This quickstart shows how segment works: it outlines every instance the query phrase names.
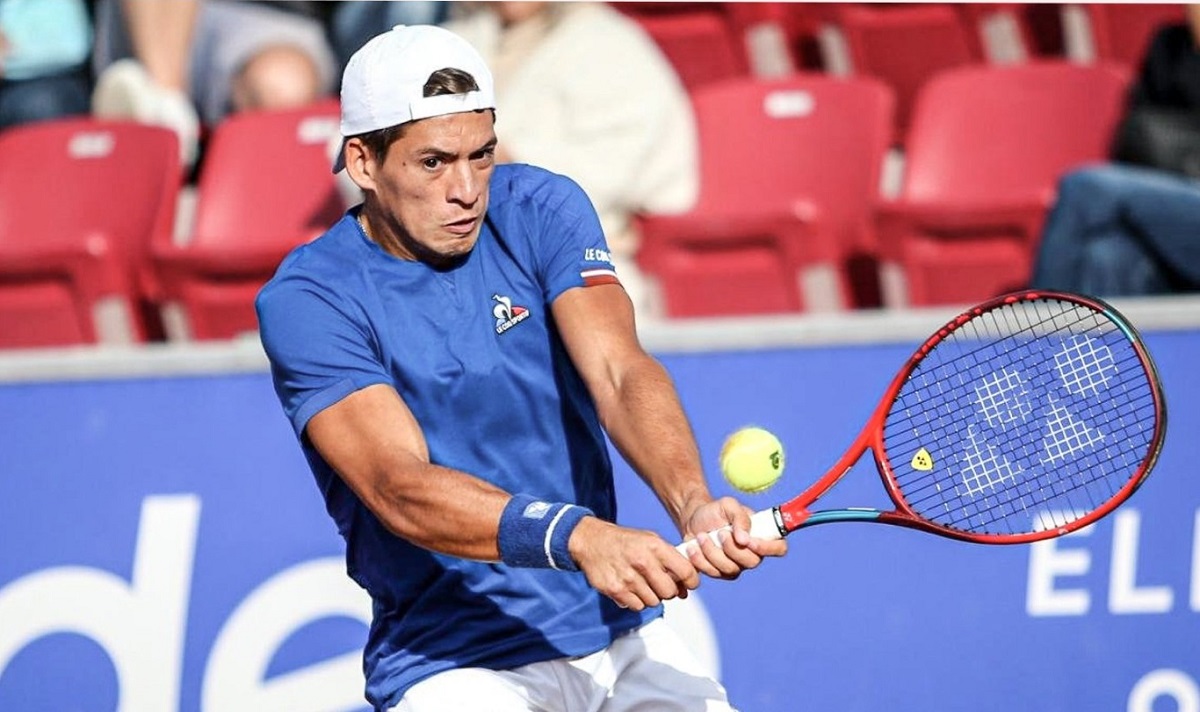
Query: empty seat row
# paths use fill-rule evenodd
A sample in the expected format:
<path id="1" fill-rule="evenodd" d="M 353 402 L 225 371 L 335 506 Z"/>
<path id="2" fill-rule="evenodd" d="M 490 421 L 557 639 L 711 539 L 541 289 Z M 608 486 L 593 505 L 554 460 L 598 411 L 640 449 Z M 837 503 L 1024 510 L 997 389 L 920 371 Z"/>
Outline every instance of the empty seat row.
<path id="1" fill-rule="evenodd" d="M 1184 20 L 1184 5 L 1093 3 L 1088 4 L 950 3 L 651 3 L 615 3 L 618 7 L 637 19 L 664 51 L 690 89 L 739 75 L 776 76 L 791 70 L 822 71 L 841 76 L 872 76 L 886 83 L 895 93 L 894 141 L 899 144 L 905 137 L 918 88 L 938 71 L 968 64 L 1012 64 L 1036 59 L 1063 58 L 1082 63 L 1103 62 L 1123 65 L 1129 71 L 1135 71 L 1155 30 L 1163 23 Z M 768 28 L 773 28 L 775 60 L 763 59 L 771 50 Z"/>
<path id="2" fill-rule="evenodd" d="M 1046 61 L 1004 67 L 973 65 L 941 72 L 923 86 L 916 99 L 898 195 L 884 198 L 879 186 L 895 104 L 892 90 L 876 79 L 803 74 L 773 80 L 733 79 L 699 88 L 694 94 L 700 141 L 701 197 L 694 211 L 680 216 L 648 216 L 641 221 L 644 234 L 638 263 L 661 282 L 668 316 L 677 317 L 821 310 L 868 306 L 877 298 L 888 307 L 974 301 L 1026 283 L 1041 226 L 1059 178 L 1072 168 L 1104 159 L 1124 102 L 1129 74 L 1118 67 Z"/>
<path id="3" fill-rule="evenodd" d="M 662 283 L 668 317 L 794 312 L 971 301 L 1021 284 L 1027 277 L 1040 226 L 1060 175 L 1074 167 L 1103 158 L 1122 106 L 1129 74 L 1105 65 L 1033 62 L 1005 67 L 974 65 L 941 72 L 918 93 L 898 194 L 884 198 L 880 189 L 896 104 L 893 90 L 877 79 L 801 72 L 777 79 L 733 78 L 693 91 L 700 140 L 701 190 L 695 209 L 680 216 L 642 216 L 641 266 Z M 318 235 L 340 216 L 343 207 L 329 165 L 328 145 L 337 132 L 337 102 L 327 102 L 296 111 L 239 113 L 214 128 L 196 186 L 195 219 L 186 230 L 174 230 L 181 175 L 173 134 L 151 126 L 93 120 L 67 120 L 22 126 L 0 135 L 0 293 L 0 347 L 228 338 L 256 329 L 252 299 L 288 250 Z"/>
<path id="4" fill-rule="evenodd" d="M 328 165 L 329 138 L 337 132 L 337 103 L 327 102 L 292 112 L 243 112 L 215 127 L 198 180 L 194 227 L 175 229 L 182 179 L 176 135 L 166 129 L 129 122 L 69 119 L 25 125 L 0 133 L 0 265 L 0 347 L 37 347 L 84 343 L 121 344 L 168 338 L 174 340 L 228 338 L 257 328 L 252 298 L 289 249 L 321 233 L 343 210 Z"/>

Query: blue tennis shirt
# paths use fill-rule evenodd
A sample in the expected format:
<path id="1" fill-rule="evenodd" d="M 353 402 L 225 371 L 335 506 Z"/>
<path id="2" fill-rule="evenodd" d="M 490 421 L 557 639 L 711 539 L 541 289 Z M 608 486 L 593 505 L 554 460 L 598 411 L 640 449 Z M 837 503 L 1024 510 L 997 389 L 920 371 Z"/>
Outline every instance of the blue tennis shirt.
<path id="1" fill-rule="evenodd" d="M 617 635 L 661 614 L 661 607 L 639 613 L 623 610 L 589 586 L 583 574 L 463 560 L 419 548 L 389 533 L 302 436 L 310 417 L 355 391 L 376 383 L 395 387 L 423 429 L 432 462 L 472 474 L 511 492 L 587 506 L 603 519 L 616 519 L 609 450 L 590 396 L 566 353 L 551 317 L 549 305 L 567 289 L 616 280 L 601 227 L 586 194 L 570 179 L 526 165 L 499 165 L 493 173 L 489 208 L 476 247 L 460 265 L 446 271 L 392 256 L 363 234 L 352 210 L 320 238 L 291 252 L 257 298 L 262 341 L 270 360 L 275 388 L 346 546 L 348 572 L 374 599 L 374 617 L 364 655 L 368 700 L 380 710 L 395 705 L 410 685 L 439 671 L 466 666 L 504 669 L 546 659 L 587 654 L 607 646 Z"/>

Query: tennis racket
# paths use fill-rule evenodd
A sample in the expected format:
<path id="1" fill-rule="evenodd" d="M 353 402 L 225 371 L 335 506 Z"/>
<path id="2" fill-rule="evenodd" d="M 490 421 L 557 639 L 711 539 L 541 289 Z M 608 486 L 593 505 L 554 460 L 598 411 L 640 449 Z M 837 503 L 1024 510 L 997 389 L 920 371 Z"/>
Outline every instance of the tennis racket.
<path id="1" fill-rule="evenodd" d="M 776 540 L 804 527 L 835 522 L 872 522 L 906 527 L 969 542 L 999 544 L 1030 542 L 1064 535 L 1099 520 L 1129 498 L 1149 475 L 1163 445 L 1166 423 L 1165 403 L 1157 371 L 1143 342 L 1133 326 L 1111 306 L 1095 298 L 1050 291 L 1027 291 L 1000 296 L 962 313 L 926 340 L 898 373 L 858 437 L 837 463 L 808 489 L 791 500 L 752 515 L 751 535 Z M 884 486 L 895 507 L 889 511 L 859 508 L 812 511 L 812 506 L 848 472 L 871 449 Z M 686 555 L 689 541 L 677 547 Z"/>

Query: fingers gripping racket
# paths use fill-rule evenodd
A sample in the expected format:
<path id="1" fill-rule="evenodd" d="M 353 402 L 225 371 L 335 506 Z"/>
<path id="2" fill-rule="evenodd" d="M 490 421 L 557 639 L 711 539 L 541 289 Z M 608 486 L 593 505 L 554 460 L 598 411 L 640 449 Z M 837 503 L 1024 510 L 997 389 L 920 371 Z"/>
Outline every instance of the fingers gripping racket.
<path id="1" fill-rule="evenodd" d="M 960 540 L 992 544 L 1022 543 L 1060 536 L 1099 520 L 1131 496 L 1150 473 L 1164 442 L 1166 420 L 1165 402 L 1155 367 L 1138 333 L 1122 315 L 1098 299 L 1050 291 L 1030 291 L 1006 295 L 976 306 L 952 320 L 925 341 L 896 376 L 857 439 L 831 469 L 799 496 L 752 516 L 752 536 L 777 540 L 800 528 L 833 522 L 874 522 L 912 528 Z M 889 511 L 855 508 L 814 511 L 810 508 L 848 472 L 871 449 L 884 486 L 896 508 Z"/>

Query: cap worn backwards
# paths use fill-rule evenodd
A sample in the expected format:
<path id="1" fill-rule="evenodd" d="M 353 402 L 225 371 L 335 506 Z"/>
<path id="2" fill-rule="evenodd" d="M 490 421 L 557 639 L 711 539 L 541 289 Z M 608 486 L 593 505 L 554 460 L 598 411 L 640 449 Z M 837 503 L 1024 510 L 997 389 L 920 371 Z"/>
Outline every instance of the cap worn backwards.
<path id="1" fill-rule="evenodd" d="M 428 25 L 399 25 L 371 39 L 351 57 L 344 71 L 341 90 L 341 132 L 343 144 L 333 167 L 335 173 L 343 169 L 345 140 L 349 137 L 417 120 L 448 114 L 495 108 L 494 85 L 491 73 L 481 56 L 466 40 L 446 29 Z M 471 74 L 480 89 L 468 93 L 424 97 L 424 86 L 432 73 L 447 68 L 454 68 Z"/>

